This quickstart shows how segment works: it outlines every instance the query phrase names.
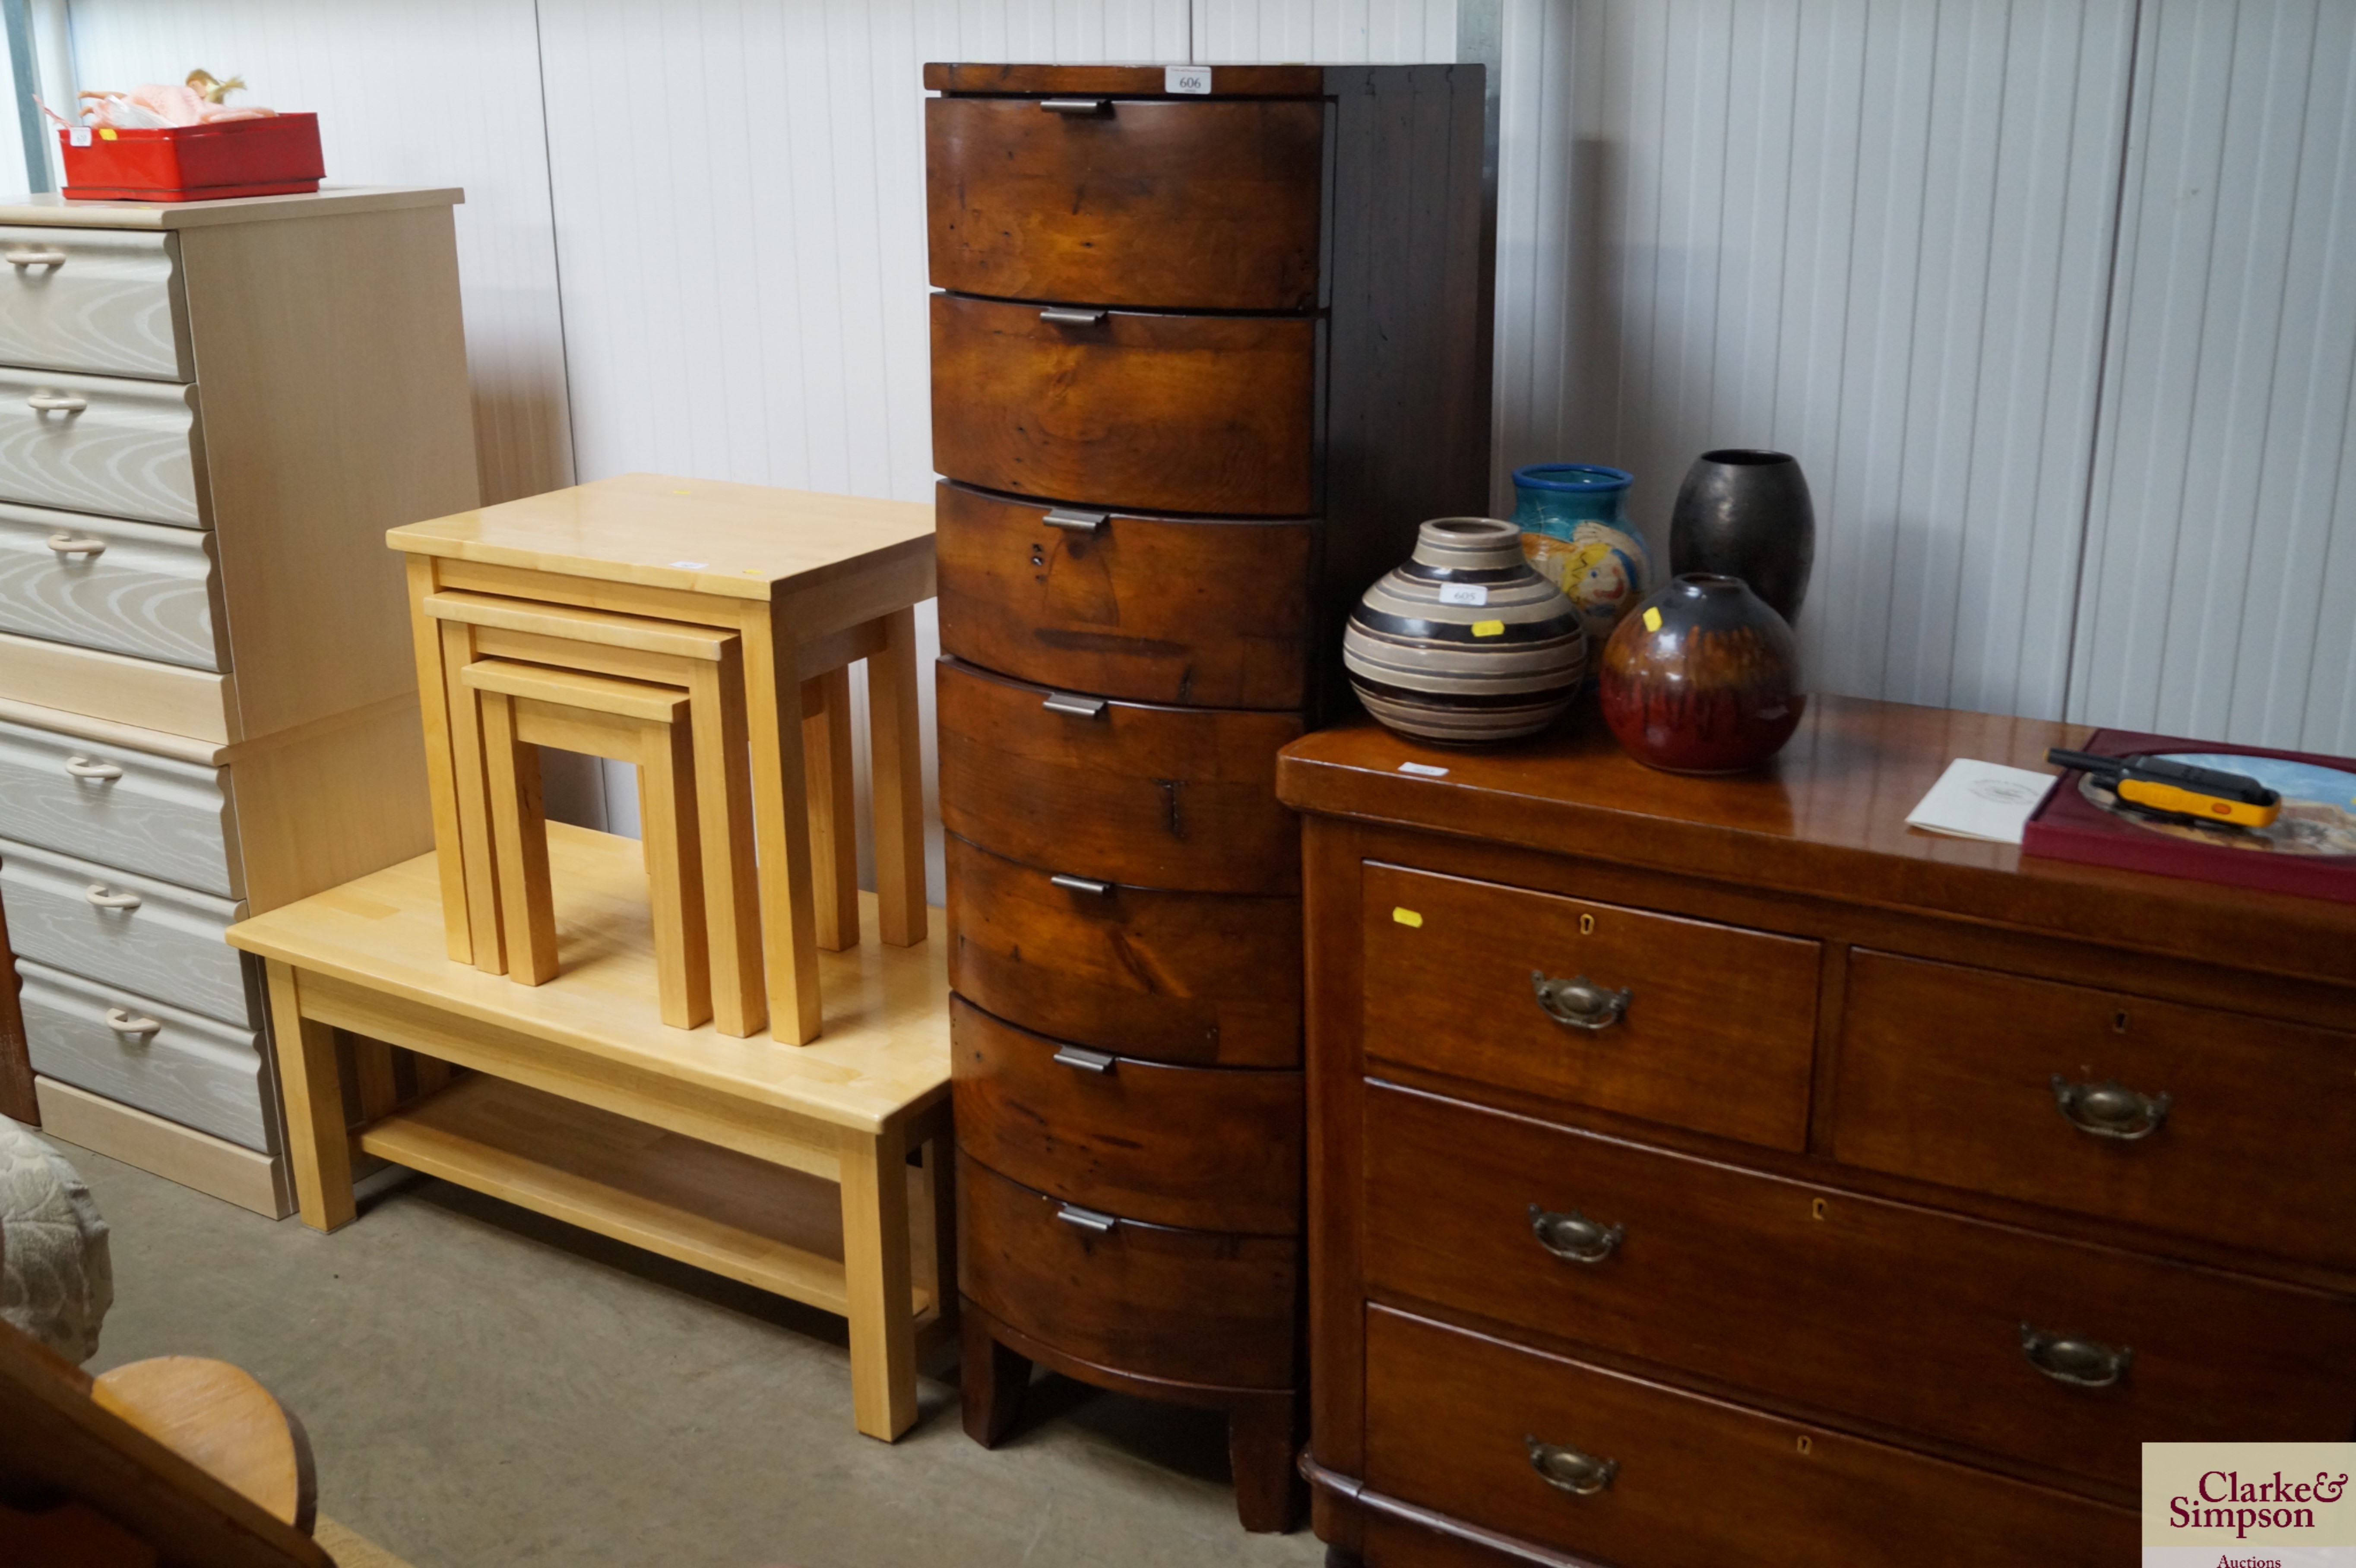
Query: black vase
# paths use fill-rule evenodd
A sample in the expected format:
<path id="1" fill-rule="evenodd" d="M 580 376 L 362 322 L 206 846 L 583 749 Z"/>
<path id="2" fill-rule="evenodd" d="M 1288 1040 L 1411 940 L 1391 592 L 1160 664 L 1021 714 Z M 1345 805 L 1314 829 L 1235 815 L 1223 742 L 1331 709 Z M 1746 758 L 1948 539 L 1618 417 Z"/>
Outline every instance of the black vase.
<path id="1" fill-rule="evenodd" d="M 1798 463 L 1786 453 L 1740 449 L 1709 451 L 1695 461 L 1680 486 L 1671 519 L 1671 574 L 1705 573 L 1739 577 L 1787 623 L 1794 620 L 1804 597 L 1815 557 L 1815 521 L 1811 495 Z"/>

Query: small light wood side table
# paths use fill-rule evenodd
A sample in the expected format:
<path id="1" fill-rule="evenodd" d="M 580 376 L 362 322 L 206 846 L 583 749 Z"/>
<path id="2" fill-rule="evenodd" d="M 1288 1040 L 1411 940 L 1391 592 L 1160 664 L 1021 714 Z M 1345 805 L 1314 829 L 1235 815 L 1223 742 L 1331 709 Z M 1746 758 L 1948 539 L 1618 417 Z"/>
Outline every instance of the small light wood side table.
<path id="1" fill-rule="evenodd" d="M 573 961 L 550 983 L 531 988 L 447 958 L 437 857 L 429 854 L 231 926 L 228 940 L 266 961 L 296 1200 L 305 1223 L 329 1232 L 355 1219 L 352 1157 L 364 1152 L 847 1317 L 855 1424 L 862 1433 L 889 1441 L 915 1423 L 916 1359 L 955 1326 L 946 944 L 901 948 L 873 941 L 820 958 L 832 1029 L 803 1050 L 781 1049 L 766 1031 L 742 1040 L 660 1023 L 641 846 L 630 839 L 552 823 L 547 828 L 560 935 Z M 422 1097 L 400 1105 L 395 1075 L 359 1065 L 358 1134 L 348 1124 L 337 1030 L 415 1053 Z M 862 894 L 862 921 L 875 933 L 880 901 Z"/>
<path id="2" fill-rule="evenodd" d="M 472 865 L 453 849 L 477 803 L 462 800 L 455 781 L 452 747 L 480 741 L 469 725 L 455 722 L 440 626 L 422 607 L 427 594 L 453 589 L 731 629 L 742 638 L 771 1037 L 796 1045 L 816 1039 L 821 1028 L 818 939 L 800 700 L 803 683 L 867 658 L 880 937 L 896 947 L 922 942 L 926 932 L 914 605 L 935 594 L 932 506 L 648 475 L 628 475 L 391 529 L 387 542 L 407 555 L 419 687 L 422 693 L 449 959 L 475 964 L 483 946 L 504 950 L 490 864 Z M 839 825 L 834 838 L 847 851 L 850 834 Z"/>

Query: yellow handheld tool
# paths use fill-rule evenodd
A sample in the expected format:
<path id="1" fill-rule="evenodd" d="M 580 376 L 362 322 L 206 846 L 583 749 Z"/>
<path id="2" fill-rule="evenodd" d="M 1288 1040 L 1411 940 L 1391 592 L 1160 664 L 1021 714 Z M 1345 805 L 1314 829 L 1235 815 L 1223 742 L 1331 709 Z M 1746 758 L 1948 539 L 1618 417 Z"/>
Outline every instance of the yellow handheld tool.
<path id="1" fill-rule="evenodd" d="M 2142 754 L 2113 758 L 2054 748 L 2047 753 L 2049 763 L 2087 772 L 2094 784 L 2143 815 L 2182 823 L 2225 827 L 2262 828 L 2274 823 L 2281 812 L 2280 795 L 2246 775 L 2194 766 Z"/>

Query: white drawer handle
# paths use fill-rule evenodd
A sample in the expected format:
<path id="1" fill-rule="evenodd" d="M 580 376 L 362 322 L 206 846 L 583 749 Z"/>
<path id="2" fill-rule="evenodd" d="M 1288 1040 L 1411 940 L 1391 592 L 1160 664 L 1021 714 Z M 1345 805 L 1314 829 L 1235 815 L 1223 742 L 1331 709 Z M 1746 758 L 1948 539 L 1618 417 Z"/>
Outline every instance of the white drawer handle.
<path id="1" fill-rule="evenodd" d="M 77 412 L 84 410 L 88 407 L 86 399 L 77 395 L 36 393 L 27 398 L 27 406 L 38 411 L 56 411 Z"/>
<path id="2" fill-rule="evenodd" d="M 69 257 L 63 251 L 53 249 L 18 249 L 8 250 L 4 256 L 7 263 L 19 268 L 37 265 L 54 269 L 65 264 Z"/>
<path id="3" fill-rule="evenodd" d="M 104 1016 L 107 1027 L 121 1036 L 145 1039 L 159 1032 L 163 1026 L 159 1021 L 149 1018 L 134 1018 L 127 1010 L 121 1008 L 110 1008 Z"/>
<path id="4" fill-rule="evenodd" d="M 123 771 L 119 766 L 106 763 L 92 763 L 86 757 L 76 755 L 69 758 L 64 769 L 73 778 L 87 780 L 112 780 L 121 778 Z"/>
<path id="5" fill-rule="evenodd" d="M 79 536 L 62 531 L 49 535 L 46 542 L 48 548 L 60 556 L 83 555 L 94 559 L 102 554 L 108 547 L 105 540 L 89 536 Z"/>
<path id="6" fill-rule="evenodd" d="M 123 910 L 135 910 L 141 906 L 142 900 L 138 894 L 127 892 L 118 893 L 109 891 L 104 883 L 88 884 L 86 891 L 87 902 L 99 909 Z"/>

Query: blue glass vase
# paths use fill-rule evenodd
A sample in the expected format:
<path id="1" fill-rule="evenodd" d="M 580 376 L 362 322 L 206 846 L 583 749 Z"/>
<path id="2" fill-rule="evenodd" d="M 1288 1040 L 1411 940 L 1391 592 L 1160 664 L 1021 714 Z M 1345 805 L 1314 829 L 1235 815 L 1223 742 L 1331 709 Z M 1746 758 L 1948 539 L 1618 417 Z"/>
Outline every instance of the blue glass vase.
<path id="1" fill-rule="evenodd" d="M 1633 476 L 1625 471 L 1596 464 L 1548 464 L 1521 467 L 1513 474 L 1517 500 L 1514 521 L 1521 530 L 1524 552 L 1537 570 L 1558 584 L 1580 610 L 1592 655 L 1599 655 L 1623 613 L 1650 592 L 1654 569 L 1644 539 L 1629 525 L 1624 506 Z"/>

